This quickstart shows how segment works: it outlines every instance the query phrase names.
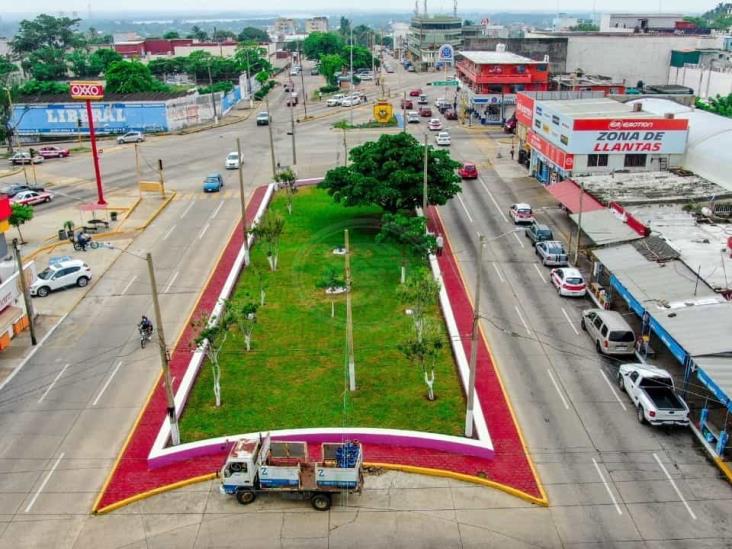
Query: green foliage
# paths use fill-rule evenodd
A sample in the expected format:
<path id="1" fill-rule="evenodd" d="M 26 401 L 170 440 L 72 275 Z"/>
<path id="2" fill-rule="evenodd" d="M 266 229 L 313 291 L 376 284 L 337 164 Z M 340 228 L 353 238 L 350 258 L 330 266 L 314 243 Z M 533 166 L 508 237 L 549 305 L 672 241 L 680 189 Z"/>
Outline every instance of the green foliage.
<path id="1" fill-rule="evenodd" d="M 238 65 L 239 72 L 247 72 L 250 74 L 256 74 L 263 71 L 271 72 L 273 67 L 267 58 L 267 50 L 252 41 L 243 43 L 238 46 L 234 57 Z"/>
<path id="2" fill-rule="evenodd" d="M 394 241 L 411 250 L 415 255 L 425 257 L 435 249 L 436 245 L 436 237 L 426 232 L 426 219 L 421 216 L 385 213 L 382 219 L 382 226 L 380 231 L 376 237 L 376 242 Z"/>
<path id="3" fill-rule="evenodd" d="M 307 36 L 303 42 L 303 53 L 308 59 L 315 60 L 319 59 L 324 55 L 328 55 L 337 54 L 341 52 L 345 44 L 343 38 L 338 34 L 334 32 L 313 32 Z"/>
<path id="4" fill-rule="evenodd" d="M 284 229 L 285 221 L 284 217 L 278 213 L 268 210 L 260 219 L 255 226 L 251 228 L 249 232 L 262 242 L 266 251 L 271 270 L 276 272 L 277 268 L 278 256 L 281 236 Z"/>
<path id="5" fill-rule="evenodd" d="M 340 86 L 336 85 L 330 85 L 322 86 L 317 90 L 321 93 L 324 94 L 329 94 L 334 93 L 340 91 Z"/>
<path id="6" fill-rule="evenodd" d="M 216 29 L 212 36 L 212 40 L 216 42 L 223 42 L 229 40 L 235 40 L 237 37 L 236 33 L 229 30 L 221 29 Z"/>
<path id="7" fill-rule="evenodd" d="M 713 98 L 709 98 L 708 101 L 704 101 L 698 98 L 696 99 L 695 106 L 700 109 L 723 116 L 732 118 L 732 94 L 723 97 L 718 95 Z"/>
<path id="8" fill-rule="evenodd" d="M 345 281 L 343 277 L 342 271 L 332 265 L 328 265 L 323 270 L 320 279 L 316 282 L 316 287 L 320 289 L 328 289 L 332 290 L 345 287 Z"/>
<path id="9" fill-rule="evenodd" d="M 78 24 L 81 20 L 77 18 L 72 19 L 67 17 L 55 17 L 42 14 L 31 20 L 21 20 L 17 33 L 11 42 L 11 47 L 16 54 L 30 53 L 45 47 L 65 51 L 71 48 L 82 46 L 85 38 L 78 32 Z"/>
<path id="10" fill-rule="evenodd" d="M 222 92 L 226 93 L 232 90 L 234 86 L 231 82 L 227 81 L 221 81 L 209 86 L 199 87 L 197 91 L 201 94 L 206 94 L 211 93 Z"/>
<path id="11" fill-rule="evenodd" d="M 153 77 L 148 67 L 144 64 L 137 61 L 119 61 L 111 64 L 106 72 L 106 90 L 110 93 L 126 94 L 159 91 L 169 91 L 168 87 Z"/>
<path id="12" fill-rule="evenodd" d="M 186 37 L 201 41 L 206 41 L 210 38 L 207 32 L 197 25 L 193 25 L 191 28 L 191 32 Z"/>
<path id="13" fill-rule="evenodd" d="M 326 80 L 329 85 L 337 88 L 337 75 L 346 63 L 345 59 L 340 54 L 325 54 L 320 56 L 319 70 Z"/>
<path id="14" fill-rule="evenodd" d="M 367 47 L 357 45 L 353 45 L 353 67 L 354 71 L 361 69 L 370 69 L 372 66 L 372 57 L 376 68 L 380 65 L 379 59 L 373 57 L 370 51 Z M 342 55 L 344 59 L 347 59 L 350 65 L 351 46 L 346 46 L 343 50 Z"/>
<path id="15" fill-rule="evenodd" d="M 66 77 L 67 69 L 64 49 L 53 46 L 42 46 L 26 55 L 21 64 L 24 69 L 31 74 L 34 79 L 44 81 L 58 80 Z"/>
<path id="16" fill-rule="evenodd" d="M 109 48 L 100 48 L 93 52 L 90 57 L 92 63 L 101 66 L 101 72 L 105 72 L 110 65 L 115 62 L 122 61 L 123 57 L 113 49 Z"/>
<path id="17" fill-rule="evenodd" d="M 16 64 L 11 62 L 9 57 L 4 56 L 0 55 L 0 84 L 5 85 L 6 82 L 10 74 L 18 71 L 18 68 Z"/>
<path id="18" fill-rule="evenodd" d="M 398 124 L 396 117 L 392 116 L 387 123 L 380 123 L 375 120 L 371 120 L 361 123 L 352 124 L 345 119 L 342 119 L 333 124 L 333 127 L 337 129 L 368 129 L 390 127 L 396 127 Z"/>
<path id="19" fill-rule="evenodd" d="M 167 40 L 179 39 L 181 37 L 180 36 L 179 32 L 175 31 L 168 31 L 163 34 L 163 38 Z"/>
<path id="20" fill-rule="evenodd" d="M 244 28 L 238 35 L 238 40 L 243 42 L 248 41 L 253 41 L 257 43 L 269 43 L 270 41 L 269 36 L 266 31 L 259 28 L 249 26 Z"/>
<path id="21" fill-rule="evenodd" d="M 347 18 L 341 15 L 338 32 L 344 37 L 349 37 L 351 28 L 351 21 Z"/>
<path id="22" fill-rule="evenodd" d="M 425 316 L 430 307 L 436 302 L 441 288 L 440 284 L 433 276 L 431 272 L 424 268 L 420 268 L 412 272 L 407 278 L 405 283 L 397 287 L 397 295 L 401 303 L 410 308 L 412 312 L 411 317 L 413 321 L 416 335 L 419 339 L 424 332 L 424 322 Z"/>
<path id="23" fill-rule="evenodd" d="M 20 226 L 31 220 L 34 215 L 34 210 L 32 206 L 20 204 L 11 204 L 11 214 L 9 218 L 9 224 L 17 228 L 21 243 L 24 243 L 24 239 L 20 230 Z"/>
<path id="24" fill-rule="evenodd" d="M 277 83 L 273 80 L 269 80 L 264 82 L 258 91 L 254 95 L 255 100 L 262 100 Z M 257 75 L 257 80 L 261 82 L 259 78 L 258 79 L 259 75 Z M 267 78 L 270 77 L 266 74 Z M 259 74 L 264 74 L 263 72 Z"/>
<path id="25" fill-rule="evenodd" d="M 349 165 L 335 168 L 328 171 L 319 186 L 325 189 L 335 200 L 347 206 L 366 205 L 377 205 L 390 212 L 414 208 L 422 203 L 423 165 L 424 147 L 410 134 L 402 132 L 396 134 L 384 134 L 376 141 L 370 141 L 351 149 L 349 156 L 351 161 Z M 461 164 L 451 159 L 447 151 L 429 147 L 428 162 L 428 203 L 442 205 L 460 191 L 460 180 L 455 171 Z"/>
<path id="26" fill-rule="evenodd" d="M 43 95 L 52 95 L 69 94 L 69 88 L 68 84 L 54 81 L 50 81 L 28 80 L 21 86 L 15 90 L 18 96 Z"/>

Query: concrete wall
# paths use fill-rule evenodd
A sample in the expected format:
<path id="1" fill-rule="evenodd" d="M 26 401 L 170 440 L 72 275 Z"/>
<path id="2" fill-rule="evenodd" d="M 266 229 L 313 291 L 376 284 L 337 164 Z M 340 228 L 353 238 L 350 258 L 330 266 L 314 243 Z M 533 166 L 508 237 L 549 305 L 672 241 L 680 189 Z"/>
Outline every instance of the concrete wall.
<path id="1" fill-rule="evenodd" d="M 664 158 L 667 162 L 669 167 L 677 167 L 681 165 L 681 161 L 682 155 L 647 155 L 647 163 L 645 167 L 629 168 L 624 166 L 625 154 L 610 154 L 608 157 L 608 165 L 600 167 L 587 167 L 588 155 L 574 155 L 574 166 L 571 172 L 575 175 L 583 175 L 609 173 L 613 171 L 643 172 L 650 171 L 659 170 L 659 159 Z"/>
<path id="2" fill-rule="evenodd" d="M 543 60 L 545 55 L 549 55 L 550 73 L 562 73 L 567 72 L 566 66 L 567 46 L 568 41 L 567 37 L 508 38 L 477 37 L 475 38 L 466 38 L 463 50 L 468 51 L 495 51 L 497 44 L 505 44 L 507 51 L 539 61 Z"/>
<path id="3" fill-rule="evenodd" d="M 633 86 L 640 80 L 648 84 L 668 84 L 668 69 L 672 49 L 715 48 L 719 40 L 714 37 L 705 37 L 674 35 L 625 35 L 579 34 L 568 36 L 566 71 L 570 72 L 580 68 L 587 74 L 603 74 L 619 80 L 625 79 L 627 84 Z"/>
<path id="4" fill-rule="evenodd" d="M 670 84 L 677 84 L 686 86 L 692 88 L 695 94 L 701 98 L 714 97 L 717 95 L 726 96 L 732 92 L 732 70 L 723 71 L 704 69 L 697 66 L 686 66 L 682 68 L 670 67 L 668 78 Z"/>

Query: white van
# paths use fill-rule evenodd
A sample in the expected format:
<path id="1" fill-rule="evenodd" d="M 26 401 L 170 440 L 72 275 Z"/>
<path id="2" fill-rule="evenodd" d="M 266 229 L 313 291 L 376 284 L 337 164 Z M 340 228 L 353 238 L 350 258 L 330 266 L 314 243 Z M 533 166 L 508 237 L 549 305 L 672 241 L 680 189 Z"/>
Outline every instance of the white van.
<path id="1" fill-rule="evenodd" d="M 631 327 L 617 311 L 612 311 L 596 308 L 583 311 L 581 325 L 595 343 L 595 347 L 598 353 L 608 355 L 624 355 L 635 354 L 635 335 Z"/>

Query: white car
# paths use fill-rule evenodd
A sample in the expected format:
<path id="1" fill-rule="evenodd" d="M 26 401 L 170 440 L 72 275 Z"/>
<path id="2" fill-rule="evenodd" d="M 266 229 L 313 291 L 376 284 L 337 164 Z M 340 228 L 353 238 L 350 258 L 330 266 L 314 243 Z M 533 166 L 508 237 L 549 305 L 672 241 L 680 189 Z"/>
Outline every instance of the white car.
<path id="1" fill-rule="evenodd" d="M 534 222 L 534 217 L 532 209 L 530 205 L 526 203 L 515 203 L 517 204 L 512 204 L 509 210 L 509 214 L 515 224 L 519 224 L 526 223 L 530 224 Z"/>
<path id="2" fill-rule="evenodd" d="M 10 200 L 10 204 L 32 205 L 51 202 L 53 198 L 53 194 L 49 192 L 42 192 L 27 190 L 16 193 Z"/>
<path id="3" fill-rule="evenodd" d="M 443 126 L 440 120 L 436 118 L 431 118 L 428 124 L 428 129 L 432 131 L 439 131 L 443 129 Z"/>
<path id="4" fill-rule="evenodd" d="M 415 111 L 409 111 L 407 114 L 407 123 L 419 123 L 420 121 L 419 113 Z"/>
<path id="5" fill-rule="evenodd" d="M 244 161 L 243 154 L 239 156 L 238 152 L 234 151 L 228 154 L 225 160 L 225 169 L 238 169 L 240 166 L 240 162 L 242 165 Z"/>
<path id="6" fill-rule="evenodd" d="M 327 99 L 326 104 L 326 106 L 330 107 L 339 106 L 341 105 L 341 103 L 345 96 L 342 94 L 337 94 Z"/>
<path id="7" fill-rule="evenodd" d="M 373 80 L 374 78 L 374 74 L 370 71 L 365 71 L 367 72 L 357 73 L 356 76 L 361 80 Z"/>
<path id="8" fill-rule="evenodd" d="M 40 155 L 35 155 L 31 158 L 30 152 L 17 152 L 8 159 L 13 164 L 32 164 L 41 163 L 44 161 L 44 157 Z"/>
<path id="9" fill-rule="evenodd" d="M 345 107 L 349 107 L 360 104 L 360 97 L 349 96 L 343 98 L 340 103 L 340 106 Z"/>
<path id="10" fill-rule="evenodd" d="M 75 285 L 79 287 L 86 287 L 92 277 L 92 271 L 84 261 L 72 259 L 51 264 L 44 270 L 38 274 L 38 278 L 30 285 L 30 292 L 32 296 L 45 297 L 52 291 Z"/>
<path id="11" fill-rule="evenodd" d="M 437 145 L 442 146 L 450 146 L 451 140 L 449 133 L 446 131 L 441 131 L 436 135 L 435 140 Z"/>
<path id="12" fill-rule="evenodd" d="M 575 268 L 556 268 L 551 271 L 550 276 L 552 283 L 557 289 L 560 296 L 573 297 L 582 297 L 586 295 L 586 283 L 580 271 Z"/>
<path id="13" fill-rule="evenodd" d="M 118 137 L 117 140 L 118 144 L 133 143 L 138 143 L 146 141 L 144 135 L 142 132 L 134 131 L 132 132 L 128 132 L 123 135 Z"/>

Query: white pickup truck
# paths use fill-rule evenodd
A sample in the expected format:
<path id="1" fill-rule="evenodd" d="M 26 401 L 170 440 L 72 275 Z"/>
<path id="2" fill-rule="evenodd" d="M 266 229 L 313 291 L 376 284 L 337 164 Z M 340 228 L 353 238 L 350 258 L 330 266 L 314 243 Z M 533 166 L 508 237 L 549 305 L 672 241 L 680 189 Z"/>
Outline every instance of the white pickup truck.
<path id="1" fill-rule="evenodd" d="M 643 423 L 647 422 L 652 425 L 669 425 L 688 426 L 689 422 L 688 415 L 689 409 L 685 402 L 676 394 L 672 377 L 667 371 L 648 364 L 622 364 L 619 368 L 617 380 L 620 390 L 627 392 L 636 408 L 638 422 Z"/>

